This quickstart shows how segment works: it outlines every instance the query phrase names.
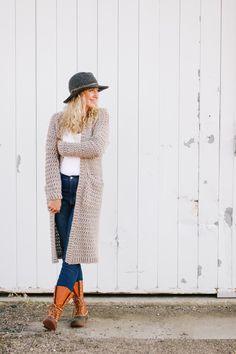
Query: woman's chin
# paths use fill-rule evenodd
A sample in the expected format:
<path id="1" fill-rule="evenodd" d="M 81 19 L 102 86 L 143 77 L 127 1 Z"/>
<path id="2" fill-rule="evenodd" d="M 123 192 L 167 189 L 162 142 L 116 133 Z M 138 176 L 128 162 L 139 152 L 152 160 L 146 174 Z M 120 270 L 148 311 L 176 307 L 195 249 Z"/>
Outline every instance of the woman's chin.
<path id="1" fill-rule="evenodd" d="M 90 108 L 97 108 L 97 103 L 92 103 L 91 105 L 90 103 Z"/>

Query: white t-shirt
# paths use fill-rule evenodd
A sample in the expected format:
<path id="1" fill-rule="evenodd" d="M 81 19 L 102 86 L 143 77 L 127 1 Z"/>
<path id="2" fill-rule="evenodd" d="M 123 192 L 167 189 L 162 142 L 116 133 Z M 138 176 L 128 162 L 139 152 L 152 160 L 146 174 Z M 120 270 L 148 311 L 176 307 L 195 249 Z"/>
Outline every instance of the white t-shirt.
<path id="1" fill-rule="evenodd" d="M 79 175 L 80 171 L 80 157 L 64 156 L 61 162 L 60 167 L 60 171 L 61 173 L 69 176 L 72 175 Z M 63 136 L 62 140 L 66 142 L 72 142 L 72 143 L 81 141 L 81 133 L 75 134 L 76 133 L 67 132 L 63 134 Z"/>

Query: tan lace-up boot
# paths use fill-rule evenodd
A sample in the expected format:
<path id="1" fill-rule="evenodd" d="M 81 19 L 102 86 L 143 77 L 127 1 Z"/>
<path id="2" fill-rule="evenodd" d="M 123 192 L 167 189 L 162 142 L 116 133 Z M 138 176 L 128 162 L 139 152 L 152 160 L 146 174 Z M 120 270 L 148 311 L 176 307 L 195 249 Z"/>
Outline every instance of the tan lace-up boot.
<path id="1" fill-rule="evenodd" d="M 83 280 L 80 280 L 75 283 L 73 291 L 74 292 L 73 299 L 75 305 L 75 309 L 73 313 L 73 319 L 71 322 L 71 327 L 81 327 L 85 326 L 85 324 L 88 318 L 88 309 L 86 304 L 84 300 L 83 285 Z"/>
<path id="2" fill-rule="evenodd" d="M 43 322 L 44 327 L 48 329 L 49 330 L 56 330 L 57 326 L 57 323 L 61 316 L 63 310 L 65 306 L 70 300 L 73 296 L 73 292 L 71 292 L 71 290 L 66 287 L 62 286 L 57 286 L 55 287 L 54 296 L 54 303 L 48 306 L 48 315 Z"/>

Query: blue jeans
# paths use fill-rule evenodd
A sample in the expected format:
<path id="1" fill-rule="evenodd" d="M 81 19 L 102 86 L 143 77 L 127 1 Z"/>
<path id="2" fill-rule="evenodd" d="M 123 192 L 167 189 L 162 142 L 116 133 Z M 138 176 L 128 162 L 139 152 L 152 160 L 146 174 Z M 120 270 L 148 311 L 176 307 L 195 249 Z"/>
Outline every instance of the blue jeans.
<path id="1" fill-rule="evenodd" d="M 55 222 L 59 233 L 61 246 L 62 250 L 62 257 L 63 261 L 61 271 L 56 285 L 64 286 L 72 290 L 76 281 L 83 280 L 83 276 L 82 271 L 81 264 L 69 264 L 65 262 L 65 259 L 72 222 L 74 210 L 76 195 L 77 188 L 79 180 L 79 176 L 68 176 L 61 173 L 62 190 L 62 194 L 61 207 L 60 212 L 55 214 Z"/>

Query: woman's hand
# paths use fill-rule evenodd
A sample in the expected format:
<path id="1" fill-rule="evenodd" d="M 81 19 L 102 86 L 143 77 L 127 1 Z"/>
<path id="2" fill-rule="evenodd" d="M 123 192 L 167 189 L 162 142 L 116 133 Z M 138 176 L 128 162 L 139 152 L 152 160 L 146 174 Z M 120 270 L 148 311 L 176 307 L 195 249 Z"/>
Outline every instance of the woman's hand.
<path id="1" fill-rule="evenodd" d="M 57 213 L 60 212 L 61 204 L 61 199 L 57 199 L 55 200 L 50 200 L 48 203 L 48 210 L 53 213 Z"/>

